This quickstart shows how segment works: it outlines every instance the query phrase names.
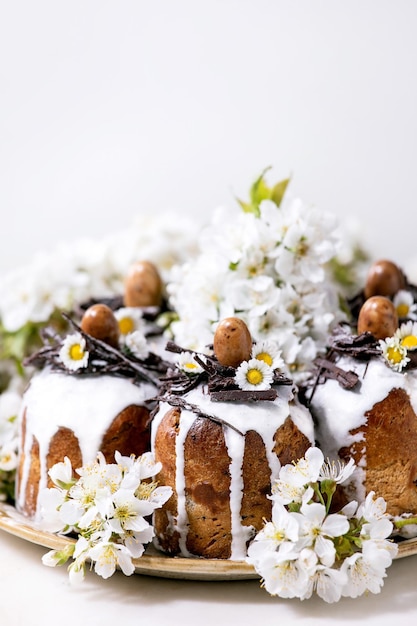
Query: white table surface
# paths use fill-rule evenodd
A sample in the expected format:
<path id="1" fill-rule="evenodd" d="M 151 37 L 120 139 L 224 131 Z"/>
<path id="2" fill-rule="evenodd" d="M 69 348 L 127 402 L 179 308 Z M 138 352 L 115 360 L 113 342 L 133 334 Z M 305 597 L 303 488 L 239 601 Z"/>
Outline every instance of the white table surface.
<path id="1" fill-rule="evenodd" d="M 76 626 L 127 626 L 131 624 L 171 626 L 205 625 L 220 626 L 227 624 L 234 626 L 288 626 L 293 624 L 348 625 L 366 619 L 367 626 L 398 622 L 412 624 L 417 617 L 417 556 L 396 560 L 390 569 L 382 592 L 376 596 L 372 594 L 356 599 L 343 599 L 338 603 L 329 605 L 316 598 L 303 602 L 273 598 L 261 589 L 257 580 L 234 582 L 201 582 L 172 580 L 136 575 L 127 578 L 119 572 L 106 581 L 89 571 L 83 584 L 77 588 L 70 585 L 65 567 L 50 568 L 43 565 L 40 560 L 46 549 L 0 530 L 0 581 L 1 623 L 10 626 L 33 624 L 37 625 Z"/>

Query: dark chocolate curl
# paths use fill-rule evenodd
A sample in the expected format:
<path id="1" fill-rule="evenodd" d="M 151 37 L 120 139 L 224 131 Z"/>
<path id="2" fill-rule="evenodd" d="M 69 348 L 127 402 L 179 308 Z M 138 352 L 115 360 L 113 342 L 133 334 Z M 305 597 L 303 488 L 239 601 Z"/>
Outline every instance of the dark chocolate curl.
<path id="1" fill-rule="evenodd" d="M 333 362 L 324 358 L 316 358 L 314 362 L 319 370 L 318 377 L 322 376 L 336 380 L 343 388 L 350 390 L 356 387 L 359 381 L 359 375 L 352 371 L 353 370 L 346 371 L 339 367 Z"/>

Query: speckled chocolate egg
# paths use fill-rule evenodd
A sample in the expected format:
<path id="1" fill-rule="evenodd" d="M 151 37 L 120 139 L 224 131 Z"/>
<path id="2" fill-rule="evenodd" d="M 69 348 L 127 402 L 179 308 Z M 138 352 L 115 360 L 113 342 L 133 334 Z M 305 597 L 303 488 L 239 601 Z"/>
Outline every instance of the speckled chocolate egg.
<path id="1" fill-rule="evenodd" d="M 86 333 L 114 347 L 118 347 L 119 337 L 119 326 L 112 310 L 106 304 L 96 304 L 89 307 L 85 312 L 81 321 L 81 329 Z"/>
<path id="2" fill-rule="evenodd" d="M 401 269 L 394 263 L 388 260 L 379 260 L 374 263 L 369 270 L 364 290 L 365 299 L 377 295 L 390 297 L 396 294 L 401 289 L 405 288 L 405 278 Z"/>
<path id="3" fill-rule="evenodd" d="M 124 282 L 124 302 L 125 306 L 132 307 L 160 306 L 162 299 L 163 283 L 157 268 L 152 262 L 146 261 L 139 261 L 132 265 L 128 272 Z"/>
<path id="4" fill-rule="evenodd" d="M 251 335 L 245 322 L 237 317 L 230 317 L 222 320 L 219 324 L 214 335 L 213 346 L 215 355 L 219 362 L 225 366 L 238 367 L 244 361 L 250 359 L 252 348 L 252 340 Z"/>
<path id="5" fill-rule="evenodd" d="M 373 334 L 376 339 L 385 339 L 392 336 L 398 328 L 398 317 L 393 303 L 387 298 L 383 296 L 374 296 L 366 300 L 359 313 L 357 330 L 359 334 L 367 331 Z"/>

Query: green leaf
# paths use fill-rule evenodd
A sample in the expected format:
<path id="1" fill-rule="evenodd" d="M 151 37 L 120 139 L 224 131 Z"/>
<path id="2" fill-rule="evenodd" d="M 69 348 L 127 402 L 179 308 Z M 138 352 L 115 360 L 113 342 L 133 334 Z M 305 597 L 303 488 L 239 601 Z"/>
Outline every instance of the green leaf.
<path id="1" fill-rule="evenodd" d="M 15 332 L 9 332 L 2 330 L 2 337 L 1 348 L 2 350 L 1 357 L 7 359 L 9 358 L 21 361 L 27 354 L 28 347 L 34 344 L 37 345 L 39 342 L 39 325 L 29 322 Z"/>
<path id="2" fill-rule="evenodd" d="M 281 203 L 286 190 L 288 185 L 290 181 L 290 178 L 287 178 L 275 184 L 271 191 L 271 200 L 279 207 Z"/>
<path id="3" fill-rule="evenodd" d="M 321 488 L 321 492 L 326 496 L 326 511 L 328 514 L 331 504 L 332 498 L 336 490 L 336 483 L 334 480 L 324 479 L 326 480 L 322 480 L 320 484 Z"/>
<path id="4" fill-rule="evenodd" d="M 242 208 L 244 212 L 249 213 L 254 212 L 252 205 L 250 203 L 246 203 L 238 198 L 236 198 L 238 202 Z"/>
<path id="5" fill-rule="evenodd" d="M 55 551 L 55 558 L 56 564 L 57 566 L 61 566 L 65 564 L 68 560 L 68 559 L 72 557 L 75 551 L 75 544 L 71 543 L 63 548 L 63 549 L 59 551 Z"/>
<path id="6" fill-rule="evenodd" d="M 272 188 L 268 186 L 265 180 L 265 174 L 271 169 L 270 165 L 261 172 L 261 173 L 252 185 L 249 192 L 249 202 L 245 202 L 238 198 L 236 198 L 245 213 L 253 213 L 256 217 L 260 217 L 260 205 L 263 200 L 271 200 L 279 207 L 288 185 L 290 181 L 290 177 L 276 183 Z"/>
<path id="7" fill-rule="evenodd" d="M 257 206 L 259 209 L 259 204 L 266 199 L 270 199 L 271 195 L 271 190 L 266 184 L 264 178 L 266 173 L 272 167 L 270 166 L 263 170 L 261 174 L 253 184 L 250 190 L 250 199 L 253 206 Z"/>

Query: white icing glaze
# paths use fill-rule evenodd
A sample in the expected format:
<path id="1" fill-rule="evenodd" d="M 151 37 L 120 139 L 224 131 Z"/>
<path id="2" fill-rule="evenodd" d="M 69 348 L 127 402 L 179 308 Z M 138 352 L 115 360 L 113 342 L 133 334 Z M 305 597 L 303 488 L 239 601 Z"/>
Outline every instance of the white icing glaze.
<path id="1" fill-rule="evenodd" d="M 244 485 L 242 472 L 245 443 L 245 438 L 231 429 L 227 427 L 224 431 L 225 441 L 229 456 L 231 460 L 229 467 L 230 475 L 230 495 L 231 529 L 232 538 L 231 549 L 231 558 L 237 560 L 244 560 L 246 553 L 246 545 L 251 536 L 251 527 L 242 525 L 240 512 Z"/>
<path id="2" fill-rule="evenodd" d="M 413 370 L 403 373 L 394 372 L 382 359 L 374 358 L 367 363 L 361 362 L 351 357 L 342 357 L 336 364 L 343 369 L 355 371 L 360 377 L 360 387 L 356 390 L 346 390 L 335 380 L 329 379 L 315 388 L 311 402 L 312 412 L 316 419 L 316 429 L 318 442 L 325 457 L 335 460 L 339 458 L 339 449 L 364 440 L 364 434 L 360 431 L 352 436 L 351 431 L 365 425 L 367 420 L 366 414 L 377 403 L 385 399 L 393 388 L 405 390 L 409 397 L 414 410 L 417 415 L 417 374 Z M 366 496 L 364 485 L 366 466 L 366 447 L 364 442 L 362 457 L 352 477 L 351 496 L 362 501 Z"/>
<path id="3" fill-rule="evenodd" d="M 312 409 L 318 420 L 317 431 L 318 440 L 325 456 L 336 459 L 340 448 L 351 445 L 355 441 L 361 441 L 361 434 L 353 436 L 349 432 L 367 423 L 365 414 L 377 403 L 386 398 L 390 390 L 394 388 L 405 389 L 417 409 L 415 393 L 417 382 L 415 373 L 399 373 L 392 370 L 381 359 L 372 359 L 368 364 L 360 362 L 350 357 L 343 357 L 336 364 L 343 369 L 355 371 L 360 377 L 360 387 L 356 390 L 347 390 L 342 388 L 337 381 L 330 379 L 316 387 L 311 402 Z"/>
<path id="4" fill-rule="evenodd" d="M 155 387 L 147 383 L 135 385 L 125 378 L 110 376 L 79 377 L 46 370 L 34 376 L 24 396 L 20 420 L 26 412 L 26 434 L 24 450 L 25 462 L 23 468 L 21 483 L 18 487 L 17 507 L 22 508 L 24 503 L 26 486 L 30 470 L 30 453 L 34 436 L 38 442 L 41 466 L 40 489 L 47 485 L 46 457 L 49 449 L 50 440 L 61 427 L 65 427 L 73 431 L 78 440 L 84 464 L 94 461 L 100 446 L 103 436 L 117 415 L 130 405 L 143 406 L 145 400 L 155 396 Z"/>
<path id="5" fill-rule="evenodd" d="M 198 406 L 201 411 L 208 415 L 219 419 L 235 428 L 240 432 L 224 426 L 224 433 L 228 454 L 231 459 L 230 470 L 231 483 L 230 498 L 232 537 L 232 548 L 231 559 L 240 560 L 245 559 L 247 542 L 251 533 L 251 528 L 242 524 L 240 513 L 241 509 L 243 485 L 242 470 L 245 439 L 239 432 L 244 435 L 250 430 L 254 430 L 261 436 L 264 443 L 272 480 L 277 477 L 280 469 L 279 459 L 273 451 L 275 432 L 285 421 L 290 416 L 301 432 L 309 439 L 310 443 L 314 444 L 314 431 L 312 419 L 308 410 L 297 402 L 291 387 L 282 386 L 279 390 L 279 397 L 273 402 L 269 401 L 253 403 L 223 402 L 213 402 L 201 386 L 182 396 L 185 401 Z M 197 417 L 193 412 L 182 409 L 180 417 L 180 429 L 176 439 L 176 489 L 178 496 L 178 514 L 175 527 L 179 534 L 181 554 L 190 556 L 186 547 L 188 520 L 185 508 L 184 447 L 186 435 Z M 167 402 L 161 402 L 152 424 L 152 450 L 154 450 L 156 433 L 163 418 L 172 407 Z"/>
<path id="6" fill-rule="evenodd" d="M 187 411 L 181 414 L 178 434 L 175 443 L 176 451 L 176 474 L 175 478 L 177 499 L 177 508 L 178 514 L 173 528 L 179 533 L 179 540 L 181 553 L 185 556 L 191 556 L 186 547 L 186 536 L 182 529 L 187 527 L 188 522 L 185 503 L 186 502 L 184 466 L 185 462 L 183 451 L 186 437 L 195 419 L 195 415 Z"/>

